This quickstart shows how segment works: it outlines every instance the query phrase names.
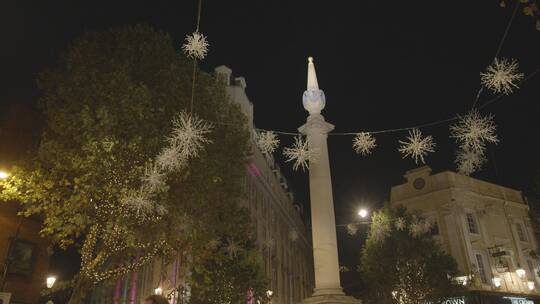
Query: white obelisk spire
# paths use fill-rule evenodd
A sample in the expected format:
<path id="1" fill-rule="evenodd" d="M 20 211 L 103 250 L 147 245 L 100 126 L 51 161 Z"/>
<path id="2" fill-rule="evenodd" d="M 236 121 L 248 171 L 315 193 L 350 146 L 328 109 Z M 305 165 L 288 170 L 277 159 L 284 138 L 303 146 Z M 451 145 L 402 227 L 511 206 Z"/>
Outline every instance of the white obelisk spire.
<path id="1" fill-rule="evenodd" d="M 340 283 L 340 279 L 335 219 L 333 199 L 331 178 L 327 145 L 327 134 L 334 129 L 333 125 L 326 122 L 321 113 L 325 106 L 325 96 L 323 91 L 319 89 L 313 58 L 309 57 L 307 88 L 303 95 L 303 106 L 309 113 L 306 124 L 299 128 L 299 131 L 307 136 L 309 146 L 316 154 L 316 160 L 309 163 L 309 175 L 311 210 L 314 265 L 315 269 L 315 288 L 313 296 L 305 300 L 304 303 L 360 303 L 355 299 L 344 295 Z"/>

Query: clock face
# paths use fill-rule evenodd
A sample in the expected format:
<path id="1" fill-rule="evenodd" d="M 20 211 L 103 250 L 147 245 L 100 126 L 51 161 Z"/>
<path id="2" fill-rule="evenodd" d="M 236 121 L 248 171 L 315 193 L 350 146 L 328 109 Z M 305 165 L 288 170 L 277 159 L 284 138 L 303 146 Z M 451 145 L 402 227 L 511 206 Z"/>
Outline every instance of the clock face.
<path id="1" fill-rule="evenodd" d="M 422 178 L 418 178 L 414 180 L 413 183 L 414 188 L 418 190 L 423 189 L 425 186 L 425 180 Z"/>

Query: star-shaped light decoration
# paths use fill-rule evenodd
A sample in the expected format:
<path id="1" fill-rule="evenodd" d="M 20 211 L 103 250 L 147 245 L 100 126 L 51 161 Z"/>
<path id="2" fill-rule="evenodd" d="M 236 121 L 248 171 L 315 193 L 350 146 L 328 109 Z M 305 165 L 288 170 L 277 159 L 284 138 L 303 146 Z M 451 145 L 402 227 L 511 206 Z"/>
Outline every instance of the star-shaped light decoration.
<path id="1" fill-rule="evenodd" d="M 380 216 L 376 216 L 378 217 L 373 217 L 373 221 L 371 227 L 370 233 L 371 235 L 377 243 L 381 243 L 382 242 L 390 235 L 391 229 L 390 223 L 388 219 L 386 217 Z"/>
<path id="2" fill-rule="evenodd" d="M 175 172 L 182 168 L 185 164 L 185 159 L 179 152 L 177 147 L 173 146 L 168 146 L 159 153 L 156 158 L 156 165 L 162 169 L 168 172 Z"/>
<path id="3" fill-rule="evenodd" d="M 145 172 L 142 180 L 144 185 L 152 192 L 157 191 L 162 191 L 166 185 L 166 175 L 161 169 L 161 168 L 153 164 L 147 164 L 145 168 Z"/>
<path id="4" fill-rule="evenodd" d="M 481 81 L 484 86 L 497 94 L 511 94 L 514 88 L 519 88 L 517 84 L 519 82 L 524 78 L 524 74 L 518 72 L 518 64 L 517 60 L 511 60 L 504 58 L 500 59 L 496 57 L 494 61 L 486 70 L 486 72 L 480 73 L 481 77 Z"/>
<path id="5" fill-rule="evenodd" d="M 299 235 L 297 231 L 293 229 L 289 233 L 289 240 L 291 240 L 293 242 L 297 241 L 299 237 Z"/>
<path id="6" fill-rule="evenodd" d="M 358 225 L 357 225 L 350 223 L 352 224 L 347 224 L 346 227 L 347 233 L 352 236 L 354 236 L 357 232 L 359 228 Z"/>
<path id="7" fill-rule="evenodd" d="M 303 171 L 309 168 L 308 162 L 316 162 L 316 153 L 313 149 L 309 149 L 309 145 L 308 140 L 304 141 L 300 135 L 295 137 L 295 140 L 292 147 L 287 147 L 283 149 L 283 153 L 286 158 L 286 162 L 294 162 L 293 166 L 293 170 L 297 171 L 301 167 Z"/>
<path id="8" fill-rule="evenodd" d="M 399 141 L 400 145 L 399 152 L 402 154 L 403 158 L 408 157 L 414 158 L 416 165 L 420 161 L 425 164 L 424 157 L 430 152 L 434 152 L 435 144 L 433 140 L 432 136 L 422 137 L 422 134 L 420 130 L 415 128 L 409 131 L 409 136 L 407 137 L 407 141 Z"/>
<path id="9" fill-rule="evenodd" d="M 211 132 L 213 127 L 211 123 L 205 121 L 192 114 L 183 111 L 173 119 L 173 129 L 171 134 L 168 139 L 169 144 L 177 150 L 181 159 L 188 159 L 198 157 L 205 144 L 213 142 L 207 138 L 207 134 Z"/>
<path id="10" fill-rule="evenodd" d="M 258 134 L 258 137 L 257 144 L 261 151 L 266 154 L 272 154 L 276 149 L 279 145 L 279 138 L 278 138 L 276 133 L 272 131 L 263 131 Z"/>
<path id="11" fill-rule="evenodd" d="M 457 166 L 457 172 L 464 175 L 469 175 L 481 169 L 483 164 L 486 162 L 486 159 L 483 152 L 481 153 L 467 149 L 460 149 L 457 153 L 456 161 L 455 162 Z"/>
<path id="12" fill-rule="evenodd" d="M 124 205 L 133 210 L 139 215 L 145 216 L 154 211 L 154 202 L 151 200 L 149 198 L 145 191 L 139 190 L 140 191 L 135 191 L 128 194 L 122 201 Z"/>
<path id="13" fill-rule="evenodd" d="M 420 236 L 425 233 L 425 227 L 423 222 L 416 220 L 411 223 L 409 228 L 409 232 L 412 237 L 416 238 Z"/>
<path id="14" fill-rule="evenodd" d="M 471 151 L 482 154 L 484 153 L 487 143 L 497 144 L 499 141 L 496 132 L 496 126 L 494 122 L 493 115 L 482 117 L 480 113 L 475 109 L 472 109 L 468 114 L 459 117 L 459 120 L 457 124 L 450 126 L 451 137 L 455 138 L 461 149 Z"/>
<path id="15" fill-rule="evenodd" d="M 404 219 L 400 217 L 395 220 L 395 226 L 396 230 L 401 231 L 403 231 L 405 229 L 406 225 L 406 223 Z"/>
<path id="16" fill-rule="evenodd" d="M 227 245 L 225 248 L 225 249 L 227 253 L 231 258 L 235 258 L 238 254 L 241 248 L 240 247 L 238 243 L 231 238 L 228 238 L 227 241 Z"/>
<path id="17" fill-rule="evenodd" d="M 209 44 L 206 37 L 200 32 L 196 31 L 190 35 L 186 35 L 185 42 L 182 46 L 182 48 L 187 57 L 192 59 L 201 60 L 205 58 L 207 54 L 208 50 Z"/>
<path id="18" fill-rule="evenodd" d="M 356 152 L 356 153 L 360 154 L 364 156 L 371 154 L 372 150 L 377 146 L 375 138 L 369 133 L 365 132 L 361 132 L 357 134 L 356 135 L 353 140 L 353 147 Z"/>

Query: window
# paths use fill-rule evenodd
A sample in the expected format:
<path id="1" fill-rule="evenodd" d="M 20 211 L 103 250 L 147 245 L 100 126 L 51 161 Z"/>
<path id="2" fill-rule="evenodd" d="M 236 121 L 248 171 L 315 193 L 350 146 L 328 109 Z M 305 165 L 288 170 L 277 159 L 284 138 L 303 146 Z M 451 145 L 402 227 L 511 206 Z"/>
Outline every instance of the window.
<path id="1" fill-rule="evenodd" d="M 471 213 L 467 213 L 466 216 L 468 227 L 469 233 L 475 234 L 479 234 L 479 232 L 475 216 Z"/>
<path id="2" fill-rule="evenodd" d="M 483 257 L 482 254 L 477 253 L 475 256 L 476 258 L 478 269 L 479 275 L 481 279 L 482 283 L 488 283 L 487 277 L 486 270 Z"/>
<path id="3" fill-rule="evenodd" d="M 523 227 L 520 223 L 516 223 L 515 225 L 519 240 L 523 242 L 525 242 L 527 241 L 526 234 L 525 235 Z"/>

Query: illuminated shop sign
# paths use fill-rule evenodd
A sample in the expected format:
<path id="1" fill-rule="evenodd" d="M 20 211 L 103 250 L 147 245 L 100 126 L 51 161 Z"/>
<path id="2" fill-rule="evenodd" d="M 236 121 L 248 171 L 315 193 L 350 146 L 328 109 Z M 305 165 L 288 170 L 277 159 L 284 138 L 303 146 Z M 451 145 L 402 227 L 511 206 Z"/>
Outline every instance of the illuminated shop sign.
<path id="1" fill-rule="evenodd" d="M 525 298 L 519 297 L 503 297 L 503 298 L 511 301 L 511 304 L 534 304 L 534 302 Z"/>
<path id="2" fill-rule="evenodd" d="M 458 297 L 454 298 L 449 298 L 442 301 L 441 304 L 465 304 L 465 297 Z"/>

